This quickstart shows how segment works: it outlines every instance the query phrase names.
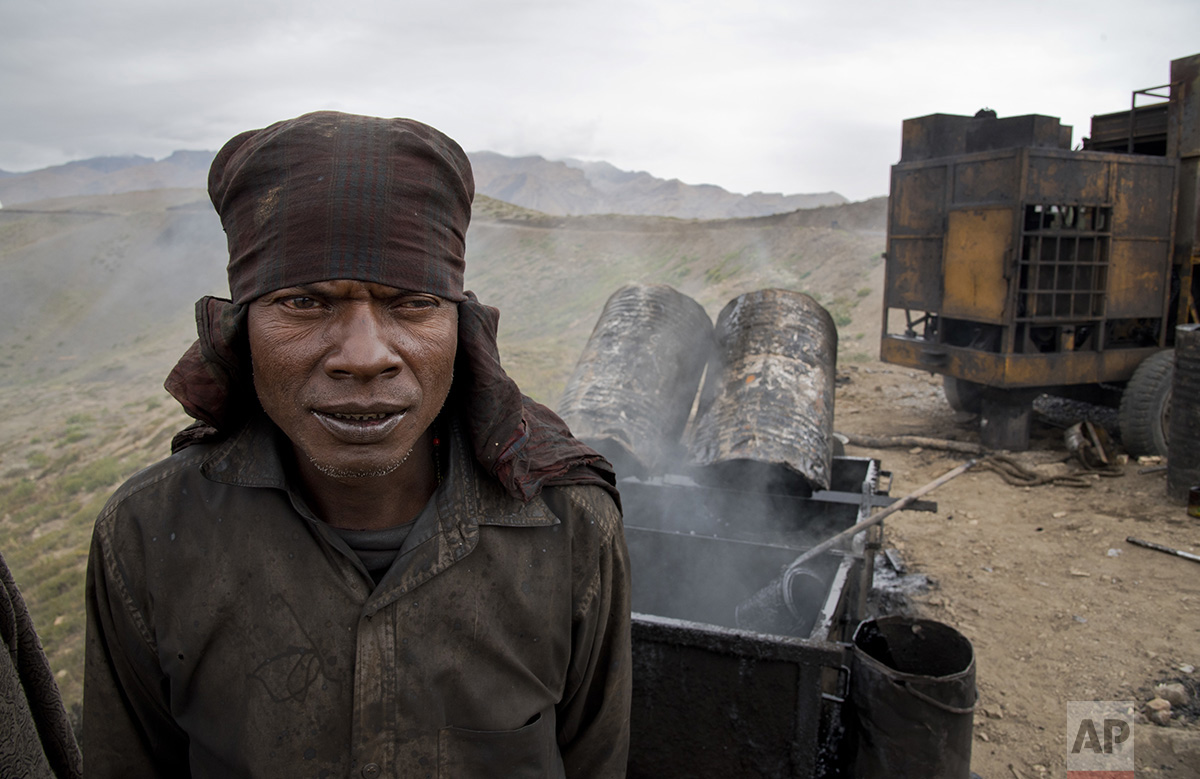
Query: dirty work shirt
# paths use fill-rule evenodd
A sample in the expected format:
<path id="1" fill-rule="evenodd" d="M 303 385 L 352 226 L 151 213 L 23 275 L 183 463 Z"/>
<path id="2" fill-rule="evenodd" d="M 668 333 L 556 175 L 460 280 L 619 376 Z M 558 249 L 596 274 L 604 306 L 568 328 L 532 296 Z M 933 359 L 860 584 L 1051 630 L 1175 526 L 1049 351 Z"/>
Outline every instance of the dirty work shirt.
<path id="1" fill-rule="evenodd" d="M 552 487 L 526 504 L 512 498 L 478 467 L 455 431 L 445 489 L 440 488 L 377 587 L 343 539 L 315 517 L 289 482 L 274 426 L 260 419 L 221 443 L 192 446 L 135 476 L 120 489 L 97 519 L 88 570 L 84 750 L 88 777 L 463 777 L 624 776 L 627 751 L 630 676 L 628 560 L 618 511 L 607 492 L 595 486 Z"/>

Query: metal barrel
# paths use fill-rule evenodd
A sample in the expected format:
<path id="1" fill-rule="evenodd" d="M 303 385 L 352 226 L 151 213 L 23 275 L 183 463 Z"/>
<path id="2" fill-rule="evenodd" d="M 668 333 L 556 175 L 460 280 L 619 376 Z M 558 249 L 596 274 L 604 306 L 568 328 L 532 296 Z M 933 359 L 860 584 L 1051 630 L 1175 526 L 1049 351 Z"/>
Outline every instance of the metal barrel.
<path id="1" fill-rule="evenodd" d="M 700 407 L 689 434 L 689 463 L 697 468 L 698 478 L 735 485 L 760 474 L 776 483 L 779 469 L 799 479 L 799 491 L 829 488 L 832 459 L 837 332 L 830 314 L 810 296 L 789 290 L 767 289 L 738 296 L 721 311 L 715 328 L 716 358 L 705 380 Z"/>
<path id="2" fill-rule="evenodd" d="M 974 707 L 977 697 L 973 647 L 967 638 L 949 626 L 929 620 L 892 616 L 862 622 L 854 633 L 850 669 L 850 691 L 854 764 L 852 775 L 864 779 L 969 779 Z"/>
<path id="3" fill-rule="evenodd" d="M 620 476 L 672 470 L 682 456 L 680 440 L 690 414 L 706 363 L 712 352 L 712 321 L 698 302 L 666 285 L 624 285 L 608 299 L 560 400 L 558 412 L 576 437 L 597 449 L 614 463 Z"/>
<path id="4" fill-rule="evenodd" d="M 1176 326 L 1175 362 L 1170 403 L 1170 418 L 1168 432 L 1167 485 L 1168 497 L 1183 503 L 1187 502 L 1190 489 L 1200 485 L 1200 398 L 1200 324 Z"/>

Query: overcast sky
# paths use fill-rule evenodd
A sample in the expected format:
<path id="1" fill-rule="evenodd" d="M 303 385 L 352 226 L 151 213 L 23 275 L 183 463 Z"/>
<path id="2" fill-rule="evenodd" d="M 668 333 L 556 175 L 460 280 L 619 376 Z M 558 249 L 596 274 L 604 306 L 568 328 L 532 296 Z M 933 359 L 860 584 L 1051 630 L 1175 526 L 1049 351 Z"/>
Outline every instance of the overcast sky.
<path id="1" fill-rule="evenodd" d="M 312 110 L 329 109 L 420 119 L 447 132 L 468 150 L 600 160 L 692 184 L 712 183 L 740 193 L 837 191 L 855 200 L 888 193 L 888 168 L 898 160 L 901 120 L 930 113 L 970 114 L 987 105 L 1003 116 L 1042 112 L 1075 126 L 1075 144 L 1086 134 L 1091 115 L 1127 109 L 1131 91 L 1168 82 L 1170 60 L 1200 52 L 1200 2 L 1193 0 L 936 1 L 833 0 L 442 0 L 420 4 L 403 0 L 203 0 L 0 0 L 0 170 L 24 171 L 97 155 L 136 154 L 160 158 L 177 149 L 215 150 L 233 134 Z"/>

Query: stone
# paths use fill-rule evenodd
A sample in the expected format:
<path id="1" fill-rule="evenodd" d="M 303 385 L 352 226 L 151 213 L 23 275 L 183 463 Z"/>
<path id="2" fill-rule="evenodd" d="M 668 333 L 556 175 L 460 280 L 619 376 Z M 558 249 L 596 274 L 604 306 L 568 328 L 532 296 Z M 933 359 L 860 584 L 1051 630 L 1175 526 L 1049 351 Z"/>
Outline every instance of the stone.
<path id="1" fill-rule="evenodd" d="M 1148 714 L 1148 718 L 1151 722 L 1160 726 L 1169 726 L 1171 719 L 1171 714 L 1170 710 L 1165 710 L 1161 711 L 1152 711 Z"/>
<path id="2" fill-rule="evenodd" d="M 1172 704 L 1167 700 L 1161 697 L 1155 697 L 1146 703 L 1145 707 L 1149 712 L 1160 711 L 1170 711 Z"/>
<path id="3" fill-rule="evenodd" d="M 1183 707 L 1188 705 L 1190 697 L 1184 685 L 1180 683 L 1166 683 L 1155 686 L 1154 691 L 1158 697 L 1167 701 L 1173 706 Z"/>

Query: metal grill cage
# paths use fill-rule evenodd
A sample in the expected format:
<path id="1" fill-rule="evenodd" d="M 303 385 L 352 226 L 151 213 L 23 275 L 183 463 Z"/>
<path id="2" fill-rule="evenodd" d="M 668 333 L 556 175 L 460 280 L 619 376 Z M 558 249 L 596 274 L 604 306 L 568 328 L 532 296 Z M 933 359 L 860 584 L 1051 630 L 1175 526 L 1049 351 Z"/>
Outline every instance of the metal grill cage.
<path id="1" fill-rule="evenodd" d="M 1022 229 L 1019 286 L 1023 305 L 1016 318 L 1018 322 L 1055 323 L 1101 319 L 1104 315 L 1111 232 L 1111 208 L 1102 206 L 1046 204 L 1027 204 L 1024 208 L 1024 225 Z"/>

